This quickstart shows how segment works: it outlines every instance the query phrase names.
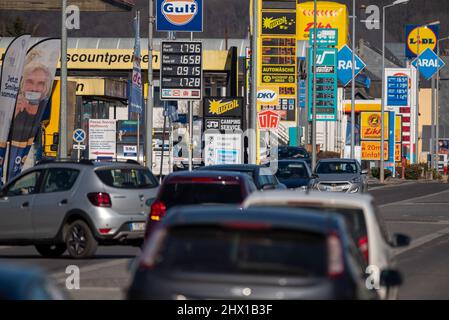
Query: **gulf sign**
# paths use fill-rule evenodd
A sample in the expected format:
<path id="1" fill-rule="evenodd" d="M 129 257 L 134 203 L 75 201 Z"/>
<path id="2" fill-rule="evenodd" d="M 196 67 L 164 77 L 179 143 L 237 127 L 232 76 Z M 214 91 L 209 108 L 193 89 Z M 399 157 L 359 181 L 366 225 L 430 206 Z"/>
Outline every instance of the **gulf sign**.
<path id="1" fill-rule="evenodd" d="M 426 27 L 423 27 L 419 25 L 406 25 L 406 58 L 415 58 L 429 48 L 436 53 L 437 49 L 437 46 L 439 34 L 439 25 L 434 25 Z M 419 48 L 419 55 L 418 52 L 418 46 Z"/>
<path id="2" fill-rule="evenodd" d="M 346 5 L 334 2 L 320 1 L 317 4 L 317 28 L 322 29 L 338 29 L 338 43 L 337 47 L 340 48 L 347 43 L 347 37 L 349 29 L 349 25 L 348 10 Z M 309 41 L 310 37 L 310 30 L 313 29 L 314 23 L 314 1 L 310 1 L 297 4 L 297 33 L 296 31 L 297 40 L 305 41 Z"/>
<path id="3" fill-rule="evenodd" d="M 156 9 L 156 31 L 171 31 L 194 32 L 203 32 L 203 0 L 157 0 Z"/>

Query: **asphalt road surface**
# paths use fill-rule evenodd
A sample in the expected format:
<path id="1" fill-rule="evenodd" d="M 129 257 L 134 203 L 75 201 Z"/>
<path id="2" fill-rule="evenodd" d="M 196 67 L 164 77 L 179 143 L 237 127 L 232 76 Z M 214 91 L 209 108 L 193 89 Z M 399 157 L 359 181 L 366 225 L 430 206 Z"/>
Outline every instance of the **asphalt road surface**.
<path id="1" fill-rule="evenodd" d="M 369 191 L 375 198 L 380 207 L 380 211 L 385 220 L 388 232 L 392 234 L 398 232 L 407 234 L 413 238 L 410 246 L 397 252 L 398 269 L 403 273 L 404 283 L 399 292 L 399 299 L 449 299 L 449 223 L 449 184 L 407 182 L 401 185 L 375 186 Z M 141 249 L 130 247 L 99 247 L 96 257 L 86 260 L 72 260 L 65 255 L 58 259 L 42 259 L 33 247 L 0 247 L 0 263 L 4 263 L 39 267 L 43 269 L 64 288 L 67 279 L 66 268 L 74 264 L 80 268 L 80 290 L 68 290 L 69 296 L 74 299 L 122 299 L 126 288 L 130 280 L 129 266 Z"/>

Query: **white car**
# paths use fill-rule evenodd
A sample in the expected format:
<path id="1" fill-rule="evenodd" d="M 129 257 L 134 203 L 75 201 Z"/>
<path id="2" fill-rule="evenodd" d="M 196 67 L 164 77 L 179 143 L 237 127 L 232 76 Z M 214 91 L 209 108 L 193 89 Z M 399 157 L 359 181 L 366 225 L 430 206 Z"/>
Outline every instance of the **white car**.
<path id="1" fill-rule="evenodd" d="M 243 208 L 254 207 L 271 207 L 275 206 L 284 207 L 313 208 L 322 212 L 331 213 L 337 212 L 343 215 L 346 221 L 349 231 L 365 258 L 367 265 L 377 267 L 376 269 L 370 268 L 370 273 L 374 270 L 380 271 L 371 275 L 379 282 L 380 274 L 383 270 L 394 270 L 394 250 L 398 247 L 407 246 L 410 241 L 410 237 L 399 234 L 395 234 L 390 238 L 387 233 L 382 219 L 379 215 L 374 200 L 370 195 L 350 194 L 332 194 L 313 191 L 308 193 L 304 193 L 296 191 L 284 190 L 286 191 L 270 191 L 262 193 L 258 192 L 252 194 L 243 202 Z M 381 286 L 379 290 L 379 294 L 382 299 L 396 299 L 398 288 L 388 288 Z"/>

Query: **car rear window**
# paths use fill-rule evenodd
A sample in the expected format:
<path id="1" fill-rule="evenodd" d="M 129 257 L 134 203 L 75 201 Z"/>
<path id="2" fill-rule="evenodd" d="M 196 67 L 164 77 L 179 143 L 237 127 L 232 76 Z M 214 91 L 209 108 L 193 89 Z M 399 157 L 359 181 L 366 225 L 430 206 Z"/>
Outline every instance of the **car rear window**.
<path id="1" fill-rule="evenodd" d="M 129 189 L 135 189 L 152 188 L 158 186 L 158 182 L 154 177 L 149 171 L 144 169 L 116 168 L 111 168 L 107 169 L 96 170 L 95 172 L 98 177 L 102 182 L 108 186 L 116 188 Z"/>
<path id="2" fill-rule="evenodd" d="M 288 163 L 278 162 L 278 170 L 276 173 L 277 178 L 280 179 L 284 180 L 305 179 L 309 178 L 309 174 L 305 165 L 306 164 L 300 163 Z"/>
<path id="3" fill-rule="evenodd" d="M 165 185 L 161 199 L 165 203 L 167 207 L 171 207 L 175 205 L 213 204 L 238 204 L 242 203 L 244 199 L 240 184 L 229 184 L 207 183 L 192 183 L 185 182 L 181 183 L 170 183 Z"/>
<path id="4" fill-rule="evenodd" d="M 326 272 L 327 259 L 326 254 L 326 243 L 324 235 L 294 230 L 281 229 L 259 230 L 234 229 L 211 226 L 178 227 L 170 229 L 166 239 L 159 252 L 156 259 L 156 268 L 166 271 L 166 270 L 189 272 L 237 274 L 296 276 L 307 277 L 325 276 Z"/>

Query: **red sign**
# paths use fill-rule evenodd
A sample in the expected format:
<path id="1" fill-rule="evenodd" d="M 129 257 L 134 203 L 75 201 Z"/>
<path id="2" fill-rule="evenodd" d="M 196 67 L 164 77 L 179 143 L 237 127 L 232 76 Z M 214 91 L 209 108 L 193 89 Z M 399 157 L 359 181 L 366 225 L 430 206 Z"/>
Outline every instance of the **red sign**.
<path id="1" fill-rule="evenodd" d="M 266 111 L 259 112 L 258 117 L 259 125 L 260 129 L 277 129 L 279 125 L 281 116 L 278 113 L 271 110 L 264 110 Z"/>

